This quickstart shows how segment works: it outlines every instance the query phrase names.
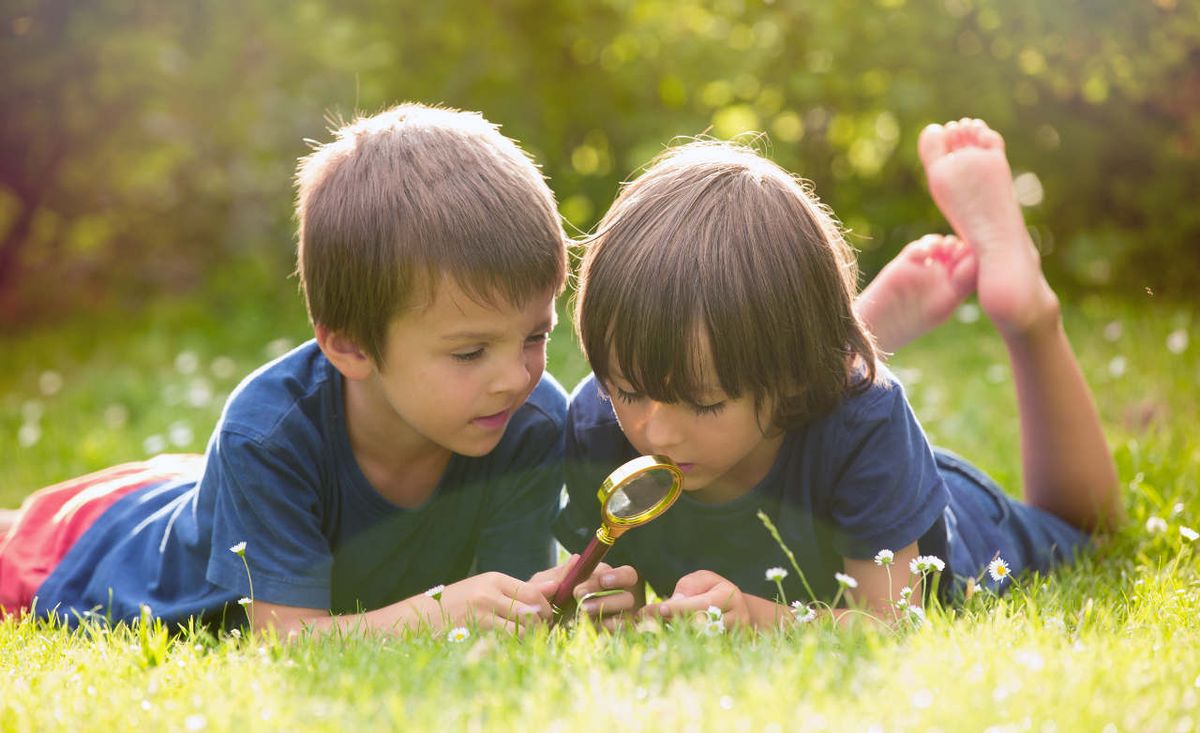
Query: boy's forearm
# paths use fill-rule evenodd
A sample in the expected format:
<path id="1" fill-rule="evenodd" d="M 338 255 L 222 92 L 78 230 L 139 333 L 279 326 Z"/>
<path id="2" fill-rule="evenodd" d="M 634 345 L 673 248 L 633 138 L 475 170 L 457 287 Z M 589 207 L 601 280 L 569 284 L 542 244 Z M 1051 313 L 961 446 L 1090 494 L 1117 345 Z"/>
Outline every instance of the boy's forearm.
<path id="1" fill-rule="evenodd" d="M 444 625 L 437 601 L 423 594 L 375 610 L 357 614 L 332 615 L 327 612 L 314 609 L 301 609 L 257 603 L 251 605 L 247 610 L 254 629 L 260 631 L 272 628 L 281 636 L 287 637 L 308 631 L 322 633 L 334 630 L 345 632 L 372 630 L 388 633 L 399 633 L 407 630 L 414 631 L 423 629 L 440 630 Z"/>
<path id="2" fill-rule="evenodd" d="M 782 605 L 761 597 L 745 594 L 751 625 L 757 629 L 774 629 L 795 623 L 795 618 L 789 607 Z"/>

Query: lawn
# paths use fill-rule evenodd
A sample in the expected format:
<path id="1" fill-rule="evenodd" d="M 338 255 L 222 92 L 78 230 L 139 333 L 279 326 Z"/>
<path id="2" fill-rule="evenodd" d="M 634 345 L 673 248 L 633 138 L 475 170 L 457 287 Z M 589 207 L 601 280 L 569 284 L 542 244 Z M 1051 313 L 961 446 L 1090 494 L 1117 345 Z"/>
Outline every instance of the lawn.
<path id="1" fill-rule="evenodd" d="M 1187 542 L 1180 527 L 1200 528 L 1200 398 L 1200 322 L 1196 308 L 1141 295 L 1135 300 L 1082 299 L 1066 307 L 1067 328 L 1094 390 L 1127 492 L 1129 524 L 1093 556 L 1048 578 L 1025 578 L 1003 599 L 977 594 L 965 608 L 938 613 L 917 629 L 833 629 L 815 623 L 784 633 L 707 635 L 691 624 L 607 634 L 585 628 L 513 638 L 476 632 L 462 643 L 424 635 L 387 638 L 369 635 L 302 639 L 289 645 L 264 635 L 214 636 L 200 630 L 171 634 L 155 623 L 71 633 L 39 622 L 0 622 L 0 731 L 109 729 L 234 730 L 274 729 L 871 731 L 1191 731 L 1200 729 L 1200 543 Z M 0 342 L 0 506 L 15 506 L 29 490 L 93 469 L 163 451 L 202 451 L 225 397 L 247 371 L 307 336 L 301 305 L 291 288 L 249 301 L 250 285 L 238 281 L 189 300 L 149 304 L 136 316 L 108 314 Z M 1001 344 L 977 310 L 967 306 L 952 322 L 891 360 L 933 442 L 968 456 L 1008 487 L 1019 485 L 1019 442 L 1011 379 Z M 586 371 L 564 322 L 552 342 L 551 370 L 570 388 Z"/>

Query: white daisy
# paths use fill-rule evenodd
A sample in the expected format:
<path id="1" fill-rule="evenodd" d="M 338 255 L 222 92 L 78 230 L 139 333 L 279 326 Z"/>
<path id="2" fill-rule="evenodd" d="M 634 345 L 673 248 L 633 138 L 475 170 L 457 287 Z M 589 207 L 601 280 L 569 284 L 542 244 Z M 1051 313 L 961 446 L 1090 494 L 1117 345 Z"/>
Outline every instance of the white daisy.
<path id="1" fill-rule="evenodd" d="M 1193 529 L 1185 526 L 1180 526 L 1179 530 L 1182 537 L 1189 542 L 1193 542 L 1200 538 L 1200 533 Z"/>
<path id="2" fill-rule="evenodd" d="M 1010 576 L 1010 568 L 1006 561 L 999 557 L 995 557 L 987 566 L 987 571 L 994 582 L 1001 583 Z"/>
<path id="3" fill-rule="evenodd" d="M 249 605 L 253 602 L 251 598 L 247 597 L 243 597 L 238 600 L 238 604 L 244 607 Z"/>
<path id="4" fill-rule="evenodd" d="M 466 640 L 470 637 L 470 631 L 465 627 L 455 627 L 450 630 L 447 635 L 448 642 L 456 643 L 460 643 Z"/>
<path id="5" fill-rule="evenodd" d="M 723 634 L 726 630 L 724 622 L 720 619 L 710 620 L 703 623 L 702 628 L 702 633 L 706 636 L 715 636 Z"/>
<path id="6" fill-rule="evenodd" d="M 765 575 L 766 580 L 774 582 L 782 580 L 788 576 L 788 571 L 781 567 L 773 567 L 766 570 Z"/>
<path id="7" fill-rule="evenodd" d="M 894 561 L 894 554 L 892 550 L 886 549 L 882 549 L 875 555 L 874 560 L 875 564 L 879 566 L 890 566 Z"/>
<path id="8" fill-rule="evenodd" d="M 791 605 L 792 611 L 795 618 L 798 623 L 805 624 L 809 623 L 815 620 L 817 616 L 816 610 L 799 601 L 794 601 Z"/>
<path id="9" fill-rule="evenodd" d="M 934 572 L 942 572 L 945 567 L 944 561 L 936 556 L 932 555 L 922 555 L 910 561 L 910 573 L 919 575 Z"/>
<path id="10" fill-rule="evenodd" d="M 230 547 L 229 550 L 240 557 L 244 555 L 246 548 L 247 544 L 244 540 Z"/>
<path id="11" fill-rule="evenodd" d="M 1148 533 L 1154 534 L 1166 532 L 1168 528 L 1166 520 L 1160 517 L 1151 515 L 1146 521 L 1145 528 Z"/>
<path id="12" fill-rule="evenodd" d="M 842 588 L 857 588 L 858 584 L 857 580 L 851 576 L 843 573 L 835 573 L 835 578 Z"/>
<path id="13" fill-rule="evenodd" d="M 426 590 L 423 594 L 429 597 L 440 601 L 443 592 L 446 588 L 442 583 Z"/>
<path id="14" fill-rule="evenodd" d="M 705 611 L 705 615 L 708 621 L 713 622 L 721 621 L 723 618 L 723 611 L 718 607 L 714 605 L 710 605 Z"/>

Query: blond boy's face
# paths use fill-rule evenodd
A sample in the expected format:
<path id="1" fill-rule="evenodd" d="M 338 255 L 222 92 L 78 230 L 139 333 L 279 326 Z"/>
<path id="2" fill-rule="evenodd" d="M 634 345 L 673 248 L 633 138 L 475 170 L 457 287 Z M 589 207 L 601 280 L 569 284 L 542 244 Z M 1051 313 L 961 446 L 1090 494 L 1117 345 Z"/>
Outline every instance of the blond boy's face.
<path id="1" fill-rule="evenodd" d="M 473 301 L 449 278 L 438 286 L 433 303 L 423 310 L 413 311 L 394 320 L 388 332 L 383 365 L 372 376 L 373 385 L 400 431 L 411 430 L 407 438 L 419 437 L 462 455 L 482 456 L 497 446 L 512 415 L 526 401 L 544 373 L 547 341 L 555 322 L 554 293 L 536 297 L 520 308 L 501 302 L 493 307 Z"/>
<path id="2" fill-rule="evenodd" d="M 782 442 L 781 434 L 767 434 L 763 429 L 769 422 L 769 404 L 762 411 L 756 410 L 753 397 L 730 398 L 720 390 L 714 369 L 707 363 L 702 371 L 706 383 L 713 386 L 706 390 L 695 403 L 661 403 L 635 392 L 629 382 L 614 367 L 609 383 L 604 385 L 622 430 L 636 450 L 643 454 L 663 454 L 673 459 L 684 470 L 685 478 L 683 490 L 704 501 L 729 501 L 748 492 L 769 472 Z"/>

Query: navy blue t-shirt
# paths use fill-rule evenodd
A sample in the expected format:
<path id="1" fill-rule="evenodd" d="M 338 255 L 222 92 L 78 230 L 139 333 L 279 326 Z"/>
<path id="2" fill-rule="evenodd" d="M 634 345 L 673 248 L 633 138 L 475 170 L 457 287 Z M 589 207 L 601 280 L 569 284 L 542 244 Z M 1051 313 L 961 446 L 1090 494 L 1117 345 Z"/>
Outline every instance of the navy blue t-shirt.
<path id="1" fill-rule="evenodd" d="M 834 573 L 843 571 L 843 558 L 870 559 L 881 549 L 898 550 L 918 541 L 922 551 L 945 557 L 944 509 L 948 500 L 947 489 L 924 433 L 894 376 L 881 364 L 877 381 L 863 394 L 846 398 L 829 414 L 787 433 L 768 475 L 749 492 L 727 503 L 701 503 L 684 492 L 670 510 L 650 523 L 621 535 L 605 562 L 632 565 L 661 597 L 668 597 L 681 577 L 700 568 L 715 571 L 750 594 L 771 598 L 778 594 L 774 582 L 765 580 L 765 570 L 775 566 L 791 568 L 787 559 L 756 513 L 763 511 L 778 529 L 785 544 L 791 549 L 818 598 L 829 602 L 838 590 Z M 638 454 L 622 433 L 611 405 L 591 375 L 573 393 L 567 419 L 565 468 L 568 500 L 555 523 L 555 535 L 570 551 L 581 551 L 600 522 L 597 489 L 610 471 Z M 808 600 L 800 580 L 791 570 L 783 585 L 789 600 Z"/>
<path id="2" fill-rule="evenodd" d="M 552 564 L 551 522 L 560 502 L 566 393 L 547 373 L 526 403 L 514 414 L 498 447 L 483 457 L 452 456 L 432 498 L 410 510 L 389 503 L 368 483 L 353 455 L 344 417 L 343 379 L 312 340 L 246 378 L 230 398 L 208 446 L 203 474 L 195 481 L 180 481 L 135 492 L 113 504 L 85 533 L 38 590 L 38 609 L 67 617 L 97 608 L 117 620 L 137 617 L 140 604 L 149 604 L 155 616 L 177 621 L 192 616 L 236 622 L 242 618 L 237 599 L 251 594 L 246 569 L 229 547 L 244 541 L 255 600 L 277 604 L 349 612 L 374 609 L 475 573 L 497 570 L 522 579 Z"/>

